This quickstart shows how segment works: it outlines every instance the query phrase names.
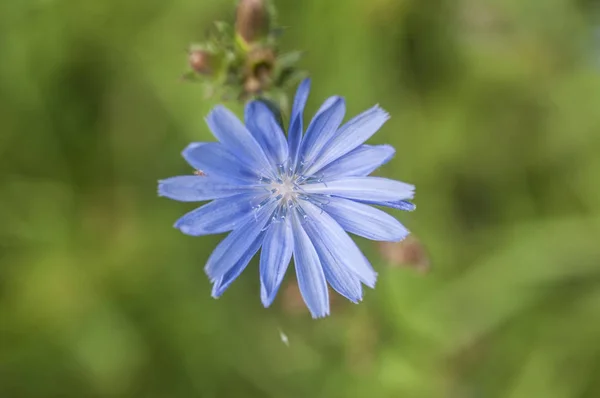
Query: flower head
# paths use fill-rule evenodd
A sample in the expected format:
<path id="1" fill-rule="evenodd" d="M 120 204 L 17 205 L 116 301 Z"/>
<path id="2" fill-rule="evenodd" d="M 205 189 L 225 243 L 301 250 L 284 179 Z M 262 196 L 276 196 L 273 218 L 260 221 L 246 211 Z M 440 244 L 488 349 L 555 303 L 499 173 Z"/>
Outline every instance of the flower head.
<path id="1" fill-rule="evenodd" d="M 395 149 L 387 145 L 370 146 L 362 144 L 377 131 L 390 116 L 377 105 L 342 125 L 345 112 L 345 103 L 342 97 L 331 97 L 325 101 L 303 134 L 303 112 L 311 83 L 306 79 L 298 88 L 292 110 L 287 138 L 271 110 L 261 101 L 249 102 L 245 110 L 245 126 L 232 112 L 221 106 L 215 107 L 207 117 L 207 123 L 219 142 L 190 144 L 182 153 L 190 165 L 205 174 L 173 177 L 159 182 L 159 195 L 186 202 L 212 201 L 180 218 L 175 224 L 183 233 L 194 236 L 231 232 L 215 249 L 208 260 L 205 270 L 213 285 L 212 297 L 219 297 L 242 272 L 260 248 L 261 301 L 266 308 L 272 303 L 293 256 L 300 291 L 313 318 L 329 315 L 328 284 L 337 292 L 356 303 L 363 299 L 362 284 L 374 288 L 377 274 L 347 232 L 373 240 L 386 241 L 401 241 L 409 233 L 394 217 L 370 205 L 383 206 L 410 211 L 416 207 L 406 200 L 413 198 L 414 186 L 401 182 L 378 177 L 367 177 L 371 172 L 392 158 Z"/>

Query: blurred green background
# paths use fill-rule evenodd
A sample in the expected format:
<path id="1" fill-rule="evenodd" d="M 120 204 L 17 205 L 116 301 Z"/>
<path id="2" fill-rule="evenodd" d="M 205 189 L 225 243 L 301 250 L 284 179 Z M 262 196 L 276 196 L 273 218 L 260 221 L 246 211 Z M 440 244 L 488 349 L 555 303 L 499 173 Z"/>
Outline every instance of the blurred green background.
<path id="1" fill-rule="evenodd" d="M 213 300 L 202 266 L 221 236 L 191 238 L 172 228 L 173 221 L 195 206 L 156 197 L 156 180 L 191 172 L 179 153 L 191 141 L 213 140 L 203 120 L 215 101 L 205 101 L 199 86 L 178 80 L 186 65 L 186 45 L 201 39 L 212 20 L 233 18 L 233 0 L 116 1 L 3 0 L 0 11 L 0 398 L 68 397 L 278 397 L 589 398 L 600 397 L 600 47 L 593 32 L 597 3 L 590 1 L 545 0 L 327 0 L 277 1 L 281 25 L 287 26 L 282 49 L 308 51 L 300 66 L 310 72 L 314 83 L 306 115 L 312 114 L 326 97 L 337 93 L 346 97 L 349 117 L 379 102 L 393 117 L 369 143 L 389 143 L 398 148 L 396 158 L 377 173 L 417 184 L 417 212 L 393 213 L 415 233 L 410 254 L 406 245 L 384 247 L 358 240 L 380 274 L 377 289 L 368 291 L 360 306 L 335 299 L 332 317 L 314 322 L 299 302 L 291 271 L 272 309 L 265 310 L 260 303 L 256 261 L 219 300 Z M 390 249 L 404 259 L 417 256 L 417 266 L 390 259 Z"/>

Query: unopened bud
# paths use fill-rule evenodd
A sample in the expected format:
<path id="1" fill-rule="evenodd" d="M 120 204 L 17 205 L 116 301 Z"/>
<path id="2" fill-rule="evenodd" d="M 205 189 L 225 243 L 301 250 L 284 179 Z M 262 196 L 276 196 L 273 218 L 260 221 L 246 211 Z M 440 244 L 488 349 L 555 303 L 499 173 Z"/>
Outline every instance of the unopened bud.
<path id="1" fill-rule="evenodd" d="M 271 72 L 274 68 L 276 57 L 274 50 L 268 47 L 258 48 L 251 51 L 248 55 L 247 64 L 248 62 L 247 68 L 249 69 L 248 74 L 257 78 L 262 82 L 264 82 L 268 79 Z"/>
<path id="2" fill-rule="evenodd" d="M 245 93 L 254 95 L 268 88 L 271 82 L 271 75 L 274 68 L 275 58 L 275 52 L 270 48 L 256 48 L 248 53 L 247 64 L 244 73 L 245 77 L 244 88 Z"/>
<path id="3" fill-rule="evenodd" d="M 267 7 L 266 0 L 240 0 L 236 12 L 235 29 L 237 34 L 248 44 L 258 41 L 268 34 L 270 21 L 269 14 Z"/>
<path id="4" fill-rule="evenodd" d="M 202 50 L 193 50 L 189 52 L 189 56 L 188 60 L 191 68 L 196 72 L 202 74 L 209 74 L 212 72 L 211 65 L 211 60 L 212 56 L 209 52 Z"/>

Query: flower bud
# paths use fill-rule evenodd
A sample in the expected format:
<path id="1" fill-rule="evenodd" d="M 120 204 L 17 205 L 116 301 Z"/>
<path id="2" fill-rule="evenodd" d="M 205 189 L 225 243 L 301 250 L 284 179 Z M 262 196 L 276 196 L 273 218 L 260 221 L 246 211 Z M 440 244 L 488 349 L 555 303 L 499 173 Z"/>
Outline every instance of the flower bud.
<path id="1" fill-rule="evenodd" d="M 248 53 L 244 74 L 245 78 L 244 85 L 244 91 L 249 94 L 256 94 L 268 88 L 271 83 L 272 77 L 271 75 L 274 68 L 274 65 L 276 60 L 274 51 L 270 48 L 259 48 L 254 49 Z"/>
<path id="2" fill-rule="evenodd" d="M 257 48 L 248 53 L 247 64 L 247 74 L 256 78 L 264 84 L 271 78 L 271 74 L 275 66 L 276 58 L 274 50 L 270 48 Z"/>
<path id="3" fill-rule="evenodd" d="M 256 42 L 267 35 L 269 31 L 269 26 L 270 20 L 266 2 L 268 0 L 240 0 L 236 12 L 235 28 L 237 35 L 243 39 L 248 44 Z"/>
<path id="4" fill-rule="evenodd" d="M 202 74 L 210 74 L 212 71 L 211 64 L 211 60 L 212 56 L 209 52 L 202 50 L 192 50 L 189 52 L 188 61 L 191 68 L 196 72 Z"/>
<path id="5" fill-rule="evenodd" d="M 429 271 L 430 267 L 430 262 L 428 254 L 426 250 L 418 239 L 412 235 L 400 242 L 380 242 L 378 247 L 383 258 L 388 262 L 389 266 L 393 268 L 398 267 L 406 267 L 413 268 L 421 273 L 425 273 Z"/>

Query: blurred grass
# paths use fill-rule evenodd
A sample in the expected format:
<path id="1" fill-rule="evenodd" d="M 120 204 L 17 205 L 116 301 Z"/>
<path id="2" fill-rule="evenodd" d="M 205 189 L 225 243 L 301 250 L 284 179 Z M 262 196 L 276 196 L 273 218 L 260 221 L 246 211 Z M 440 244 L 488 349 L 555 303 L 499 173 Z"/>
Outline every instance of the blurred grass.
<path id="1" fill-rule="evenodd" d="M 308 104 L 310 115 L 329 94 L 346 96 L 349 116 L 379 102 L 393 117 L 371 143 L 390 143 L 397 148 L 397 157 L 377 173 L 417 184 L 416 213 L 394 213 L 415 233 L 430 254 L 432 269 L 425 275 L 387 263 L 371 242 L 359 241 L 380 273 L 379 284 L 358 307 L 336 299 L 331 318 L 315 322 L 294 303 L 294 291 L 283 288 L 272 310 L 260 307 L 257 265 L 244 274 L 219 301 L 213 300 L 202 267 L 219 237 L 192 238 L 181 235 L 170 225 L 192 206 L 156 198 L 156 179 L 191 172 L 178 153 L 188 142 L 212 139 L 202 119 L 214 103 L 204 101 L 199 87 L 178 82 L 186 60 L 184 49 L 190 41 L 199 40 L 210 21 L 233 16 L 232 1 L 79 2 L 72 0 L 8 0 L 0 3 L 0 248 L 0 397 L 430 397 L 591 398 L 600 396 L 600 134 L 600 75 L 593 23 L 598 7 L 592 1 L 542 0 L 470 0 L 278 1 L 286 48 L 307 50 L 302 66 L 311 72 L 314 87 Z M 279 329 L 289 337 L 289 348 L 280 340 Z"/>

